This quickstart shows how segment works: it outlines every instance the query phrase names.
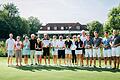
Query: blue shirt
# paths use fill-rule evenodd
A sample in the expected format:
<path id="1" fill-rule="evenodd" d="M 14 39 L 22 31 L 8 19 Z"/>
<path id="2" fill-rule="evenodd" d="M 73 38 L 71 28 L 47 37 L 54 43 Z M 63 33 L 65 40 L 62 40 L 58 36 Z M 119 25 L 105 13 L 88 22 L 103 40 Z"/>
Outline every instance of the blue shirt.
<path id="1" fill-rule="evenodd" d="M 112 36 L 111 39 L 113 45 L 119 44 L 120 42 L 120 36 L 118 35 L 114 35 L 116 36 Z"/>
<path id="2" fill-rule="evenodd" d="M 84 43 L 85 48 L 88 48 L 90 45 L 90 48 L 92 48 L 93 42 L 93 40 L 91 39 L 89 40 L 85 40 Z"/>
<path id="3" fill-rule="evenodd" d="M 100 47 L 100 45 L 102 41 L 102 39 L 98 37 L 93 39 L 93 44 L 94 48 L 99 47 Z"/>
<path id="4" fill-rule="evenodd" d="M 110 44 L 111 40 L 110 38 L 105 38 L 107 37 L 103 38 L 102 42 L 104 46 L 106 46 L 108 47 L 103 49 L 111 49 L 111 48 Z"/>

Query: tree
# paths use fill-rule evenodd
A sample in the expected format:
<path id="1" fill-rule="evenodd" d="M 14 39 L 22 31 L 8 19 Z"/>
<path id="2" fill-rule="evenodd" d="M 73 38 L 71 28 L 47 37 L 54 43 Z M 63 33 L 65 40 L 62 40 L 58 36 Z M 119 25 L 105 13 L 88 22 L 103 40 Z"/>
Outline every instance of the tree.
<path id="1" fill-rule="evenodd" d="M 29 34 L 36 34 L 36 33 L 40 28 L 42 24 L 40 22 L 38 18 L 32 16 L 28 18 L 29 26 L 30 26 L 30 30 Z"/>
<path id="2" fill-rule="evenodd" d="M 10 17 L 14 17 L 19 16 L 19 10 L 18 12 L 19 9 L 12 3 L 8 3 L 3 5 L 4 9 L 8 11 L 8 16 Z"/>
<path id="3" fill-rule="evenodd" d="M 103 26 L 103 30 L 109 32 L 111 35 L 112 31 L 112 27 L 110 25 L 109 21 L 105 21 L 104 25 Z"/>
<path id="4" fill-rule="evenodd" d="M 106 30 L 110 32 L 113 30 L 111 29 L 120 30 L 120 5 L 117 7 L 113 7 L 108 14 L 108 16 L 107 21 L 106 21 L 104 26 L 104 30 Z"/>
<path id="5" fill-rule="evenodd" d="M 103 33 L 103 25 L 98 21 L 93 21 L 87 24 L 87 28 L 88 28 L 91 36 L 95 36 L 93 34 L 94 31 L 97 31 L 101 37 Z"/>
<path id="6" fill-rule="evenodd" d="M 30 29 L 29 24 L 27 20 L 19 16 L 18 12 L 19 14 L 19 12 L 15 5 L 13 4 L 6 4 L 2 5 L 5 6 L 3 8 L 5 9 L 1 10 L 0 11 L 0 38 L 4 39 L 3 38 L 5 39 L 8 38 L 8 34 L 11 33 L 15 34 L 14 35 L 14 37 L 19 36 L 17 35 L 22 36 L 25 34 L 29 34 Z"/>

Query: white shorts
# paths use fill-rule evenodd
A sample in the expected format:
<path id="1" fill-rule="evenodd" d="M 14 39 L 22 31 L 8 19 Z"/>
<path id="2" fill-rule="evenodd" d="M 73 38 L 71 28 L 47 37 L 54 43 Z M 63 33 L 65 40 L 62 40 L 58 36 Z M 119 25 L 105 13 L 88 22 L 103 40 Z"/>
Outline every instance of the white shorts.
<path id="1" fill-rule="evenodd" d="M 72 54 L 72 53 L 71 49 L 65 49 L 65 54 Z"/>
<path id="2" fill-rule="evenodd" d="M 54 50 L 53 52 L 53 48 L 51 53 L 53 54 L 51 55 L 58 55 L 58 49 L 54 49 Z"/>
<path id="3" fill-rule="evenodd" d="M 110 49 L 106 49 L 108 50 L 103 49 L 103 57 L 111 57 L 112 55 L 112 50 Z"/>
<path id="4" fill-rule="evenodd" d="M 116 56 L 119 57 L 120 55 L 120 47 L 119 45 L 116 49 Z"/>
<path id="5" fill-rule="evenodd" d="M 75 54 L 82 54 L 82 50 L 75 50 Z"/>
<path id="6" fill-rule="evenodd" d="M 7 53 L 8 53 L 8 57 L 12 57 L 14 54 L 14 50 L 8 50 Z"/>
<path id="7" fill-rule="evenodd" d="M 35 55 L 43 55 L 43 52 L 41 51 L 37 51 L 36 50 Z"/>
<path id="8" fill-rule="evenodd" d="M 92 57 L 93 53 L 92 49 L 85 49 L 85 57 Z"/>
<path id="9" fill-rule="evenodd" d="M 120 55 L 120 46 L 117 47 L 113 48 L 112 49 L 112 56 L 114 56 L 119 57 Z"/>
<path id="10" fill-rule="evenodd" d="M 93 49 L 93 57 L 101 57 L 100 50 L 100 48 L 96 49 Z"/>

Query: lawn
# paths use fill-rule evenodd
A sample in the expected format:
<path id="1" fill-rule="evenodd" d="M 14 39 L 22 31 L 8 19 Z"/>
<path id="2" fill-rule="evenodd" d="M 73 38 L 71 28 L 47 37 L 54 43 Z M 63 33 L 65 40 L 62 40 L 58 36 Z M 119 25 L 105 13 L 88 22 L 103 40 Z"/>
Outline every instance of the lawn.
<path id="1" fill-rule="evenodd" d="M 89 68 L 85 67 L 81 68 L 77 67 L 58 67 L 48 66 L 50 67 L 46 66 L 32 66 L 34 67 L 28 66 L 19 67 L 11 66 L 13 67 L 8 67 L 6 63 L 6 58 L 0 57 L 0 80 L 120 80 L 120 70 L 105 69 L 103 68 Z"/>

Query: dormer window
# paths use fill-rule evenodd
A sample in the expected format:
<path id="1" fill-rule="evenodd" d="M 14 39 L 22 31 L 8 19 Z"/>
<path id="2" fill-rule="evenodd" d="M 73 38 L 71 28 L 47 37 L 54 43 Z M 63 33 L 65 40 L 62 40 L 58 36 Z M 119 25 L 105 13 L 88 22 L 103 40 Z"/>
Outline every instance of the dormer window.
<path id="1" fill-rule="evenodd" d="M 76 26 L 76 29 L 80 29 L 80 26 Z"/>
<path id="2" fill-rule="evenodd" d="M 54 27 L 54 30 L 57 30 L 57 27 Z"/>
<path id="3" fill-rule="evenodd" d="M 64 30 L 64 27 L 62 25 L 61 30 Z"/>
<path id="4" fill-rule="evenodd" d="M 47 27 L 47 30 L 50 30 L 50 27 Z"/>

